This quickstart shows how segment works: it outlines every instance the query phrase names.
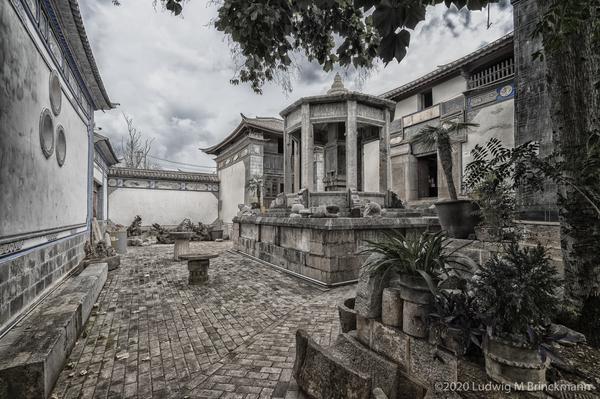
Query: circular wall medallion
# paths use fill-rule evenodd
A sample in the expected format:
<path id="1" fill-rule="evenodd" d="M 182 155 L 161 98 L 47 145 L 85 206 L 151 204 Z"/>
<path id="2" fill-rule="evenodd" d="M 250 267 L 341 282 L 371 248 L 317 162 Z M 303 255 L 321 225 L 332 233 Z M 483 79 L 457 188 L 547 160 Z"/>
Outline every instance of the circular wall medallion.
<path id="1" fill-rule="evenodd" d="M 502 87 L 499 94 L 503 97 L 506 97 L 511 95 L 513 91 L 513 89 L 512 85 L 507 85 L 503 87 Z"/>
<path id="2" fill-rule="evenodd" d="M 66 155 L 66 141 L 65 130 L 60 124 L 57 128 L 57 133 L 56 156 L 58 165 L 62 167 L 65 161 Z"/>
<path id="3" fill-rule="evenodd" d="M 40 144 L 43 152 L 46 158 L 48 158 L 52 155 L 54 148 L 54 124 L 52 114 L 49 109 L 44 109 L 41 114 L 40 119 L 39 133 L 40 139 Z"/>
<path id="4" fill-rule="evenodd" d="M 49 94 L 52 110 L 55 116 L 58 116 L 61 110 L 62 92 L 60 81 L 57 71 L 52 71 L 50 75 L 50 81 Z"/>

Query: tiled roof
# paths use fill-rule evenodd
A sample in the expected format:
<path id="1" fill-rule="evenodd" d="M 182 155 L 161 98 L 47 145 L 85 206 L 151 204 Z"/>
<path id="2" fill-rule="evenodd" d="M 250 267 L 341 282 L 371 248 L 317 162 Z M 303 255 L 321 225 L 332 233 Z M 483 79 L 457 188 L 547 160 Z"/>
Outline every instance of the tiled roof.
<path id="1" fill-rule="evenodd" d="M 163 180 L 172 180 L 198 182 L 219 182 L 218 176 L 215 174 L 187 172 L 163 170 L 151 169 L 138 169 L 114 167 L 109 169 L 108 177 L 141 178 Z"/>
<path id="2" fill-rule="evenodd" d="M 245 127 L 252 127 L 276 134 L 283 134 L 283 120 L 273 117 L 263 117 L 247 118 L 244 114 L 240 114 L 242 119 L 237 127 L 223 140 L 219 143 L 207 148 L 201 148 L 202 151 L 208 154 L 214 154 L 221 149 L 225 147 L 232 142 L 242 134 Z"/>
<path id="3" fill-rule="evenodd" d="M 467 55 L 449 63 L 439 67 L 433 71 L 421 77 L 380 95 L 381 98 L 394 99 L 404 94 L 412 91 L 421 86 L 427 85 L 434 81 L 456 73 L 469 64 L 477 60 L 509 46 L 512 47 L 513 41 L 513 34 L 512 32 L 497 40 L 488 44 L 473 52 Z"/>

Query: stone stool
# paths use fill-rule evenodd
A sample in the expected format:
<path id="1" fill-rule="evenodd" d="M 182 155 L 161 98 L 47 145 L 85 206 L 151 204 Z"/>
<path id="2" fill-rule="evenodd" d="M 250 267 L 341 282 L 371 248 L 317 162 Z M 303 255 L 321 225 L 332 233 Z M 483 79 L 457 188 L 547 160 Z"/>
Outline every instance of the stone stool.
<path id="1" fill-rule="evenodd" d="M 174 240 L 174 260 L 179 261 L 182 255 L 189 253 L 190 244 L 190 240 L 192 233 L 190 232 L 169 232 L 169 236 Z"/>
<path id="2" fill-rule="evenodd" d="M 184 254 L 186 255 L 180 255 L 180 259 L 187 260 L 187 264 L 189 273 L 188 283 L 191 285 L 195 285 L 204 283 L 208 281 L 208 271 L 210 264 L 210 259 L 217 257 L 219 255 Z"/>

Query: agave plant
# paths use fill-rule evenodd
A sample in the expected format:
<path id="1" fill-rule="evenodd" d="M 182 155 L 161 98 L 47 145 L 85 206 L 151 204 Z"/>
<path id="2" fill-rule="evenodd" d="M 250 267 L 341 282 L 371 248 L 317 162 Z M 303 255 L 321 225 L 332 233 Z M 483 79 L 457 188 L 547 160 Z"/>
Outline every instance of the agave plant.
<path id="1" fill-rule="evenodd" d="M 384 239 L 377 241 L 366 241 L 366 248 L 360 253 L 372 255 L 367 259 L 366 264 L 370 274 L 383 274 L 382 281 L 386 281 L 394 274 L 400 274 L 419 275 L 425 279 L 432 293 L 437 294 L 437 284 L 442 280 L 452 275 L 470 273 L 473 269 L 473 261 L 456 253 L 464 246 L 453 249 L 448 248 L 450 243 L 443 231 L 434 233 L 426 232 L 420 234 L 412 233 L 405 235 L 396 229 L 390 232 L 384 232 Z"/>
<path id="2" fill-rule="evenodd" d="M 428 125 L 422 129 L 414 136 L 410 140 L 411 144 L 420 144 L 429 148 L 437 148 L 448 187 L 449 195 L 452 200 L 457 200 L 457 194 L 453 176 L 451 136 L 469 128 L 479 126 L 478 124 L 473 123 L 448 121 L 437 127 Z"/>

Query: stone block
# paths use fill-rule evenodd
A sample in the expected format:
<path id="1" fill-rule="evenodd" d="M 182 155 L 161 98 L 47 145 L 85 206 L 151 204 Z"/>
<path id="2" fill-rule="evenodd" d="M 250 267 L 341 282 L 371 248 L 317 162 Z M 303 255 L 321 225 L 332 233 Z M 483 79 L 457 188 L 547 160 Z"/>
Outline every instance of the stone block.
<path id="1" fill-rule="evenodd" d="M 44 398 L 48 397 L 62 367 L 87 319 L 107 277 L 107 265 L 103 263 L 89 266 L 78 275 L 66 280 L 63 285 L 49 296 L 31 313 L 12 328 L 0 341 L 0 398 L 22 397 L 27 398 Z"/>
<path id="2" fill-rule="evenodd" d="M 348 361 L 337 355 L 329 348 L 320 347 L 304 330 L 298 330 L 296 334 L 296 357 L 293 370 L 293 374 L 299 387 L 312 398 L 319 399 L 342 399 L 346 398 L 359 399 L 369 399 L 371 390 L 371 379 L 369 375 L 354 368 Z"/>
<path id="3" fill-rule="evenodd" d="M 338 305 L 338 311 L 340 322 L 341 331 L 345 333 L 357 329 L 356 313 L 354 309 L 355 302 L 355 298 L 346 298 L 342 303 Z"/>
<path id="4" fill-rule="evenodd" d="M 373 388 L 378 387 L 391 399 L 396 399 L 397 385 L 400 371 L 398 365 L 390 361 L 370 350 L 355 339 L 355 334 L 351 333 L 344 333 L 339 335 L 334 347 L 336 351 L 340 353 L 351 364 L 358 369 L 369 375 L 371 379 L 371 384 Z"/>
<path id="5" fill-rule="evenodd" d="M 361 342 L 368 347 L 371 347 L 371 337 L 373 322 L 374 321 L 363 316 L 357 312 L 356 317 L 356 323 L 357 339 Z"/>
<path id="6" fill-rule="evenodd" d="M 371 343 L 370 347 L 376 352 L 401 365 L 406 369 L 408 369 L 408 348 L 410 337 L 400 330 L 392 327 L 389 327 L 373 319 L 372 324 Z"/>
<path id="7" fill-rule="evenodd" d="M 424 340 L 411 337 L 409 341 L 409 365 L 408 369 L 410 375 L 422 381 L 428 386 L 433 387 L 436 382 L 456 382 L 458 374 L 458 361 L 456 357 L 442 349 Z"/>
<path id="8" fill-rule="evenodd" d="M 400 295 L 400 289 L 388 287 L 383 290 L 382 299 L 382 322 L 386 325 L 400 328 L 402 327 L 403 301 Z"/>
<path id="9" fill-rule="evenodd" d="M 387 285 L 381 274 L 371 274 L 368 268 L 368 262 L 372 261 L 375 256 L 380 256 L 376 254 L 372 254 L 367 261 L 361 267 L 359 271 L 358 280 L 356 299 L 356 312 L 363 316 L 370 318 L 377 318 L 381 316 L 382 296 L 383 290 Z"/>

